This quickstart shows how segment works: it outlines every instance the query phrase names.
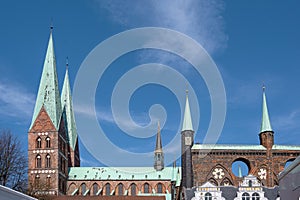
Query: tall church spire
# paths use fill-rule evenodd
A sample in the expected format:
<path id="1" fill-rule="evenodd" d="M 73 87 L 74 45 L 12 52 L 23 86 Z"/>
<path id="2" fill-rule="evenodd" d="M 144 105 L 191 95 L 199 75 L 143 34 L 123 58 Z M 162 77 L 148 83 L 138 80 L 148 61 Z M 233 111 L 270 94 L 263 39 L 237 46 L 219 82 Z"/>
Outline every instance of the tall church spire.
<path id="1" fill-rule="evenodd" d="M 188 130 L 193 131 L 193 128 L 191 115 L 189 103 L 188 96 L 188 89 L 186 92 L 186 101 L 184 115 L 182 129 L 182 131 L 184 131 Z"/>
<path id="2" fill-rule="evenodd" d="M 45 59 L 41 78 L 35 106 L 31 124 L 30 129 L 31 129 L 36 119 L 38 114 L 43 106 L 50 118 L 54 126 L 58 129 L 60 121 L 61 115 L 61 104 L 59 91 L 58 86 L 58 81 L 56 67 L 56 63 L 54 49 L 52 34 L 52 27 L 51 27 L 49 40 Z"/>
<path id="3" fill-rule="evenodd" d="M 158 129 L 156 139 L 156 146 L 154 154 L 155 154 L 154 159 L 154 168 L 158 171 L 162 170 L 164 167 L 164 156 L 162 148 L 161 135 L 160 124 L 158 121 Z"/>
<path id="4" fill-rule="evenodd" d="M 158 120 L 158 129 L 156 139 L 156 147 L 155 151 L 162 151 L 162 146 L 161 137 L 160 124 Z"/>
<path id="5" fill-rule="evenodd" d="M 70 85 L 68 71 L 68 61 L 66 65 L 66 71 L 63 86 L 62 90 L 61 103 L 63 110 L 65 113 L 67 128 L 67 133 L 69 141 L 70 146 L 74 151 L 77 141 L 77 132 L 75 120 L 72 103 L 72 98 Z"/>
<path id="6" fill-rule="evenodd" d="M 267 102 L 265 92 L 265 86 L 263 86 L 263 94 L 262 111 L 262 119 L 260 132 L 273 131 L 271 125 L 269 117 L 269 115 L 267 106 Z"/>

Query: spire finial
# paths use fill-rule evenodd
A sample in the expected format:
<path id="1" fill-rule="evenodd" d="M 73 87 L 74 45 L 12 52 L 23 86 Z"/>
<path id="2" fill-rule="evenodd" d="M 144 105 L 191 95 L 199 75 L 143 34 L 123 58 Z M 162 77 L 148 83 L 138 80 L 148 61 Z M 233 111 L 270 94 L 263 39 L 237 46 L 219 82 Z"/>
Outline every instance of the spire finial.
<path id="1" fill-rule="evenodd" d="M 68 56 L 66 58 L 66 69 L 67 71 L 69 67 Z"/>
<path id="2" fill-rule="evenodd" d="M 266 88 L 264 82 L 262 87 L 263 91 L 264 93 Z"/>
<path id="3" fill-rule="evenodd" d="M 53 18 L 51 18 L 50 25 L 50 30 L 52 33 L 53 27 Z"/>
<path id="4" fill-rule="evenodd" d="M 188 91 L 189 93 L 188 88 L 188 83 L 186 83 L 186 96 L 188 96 Z"/>

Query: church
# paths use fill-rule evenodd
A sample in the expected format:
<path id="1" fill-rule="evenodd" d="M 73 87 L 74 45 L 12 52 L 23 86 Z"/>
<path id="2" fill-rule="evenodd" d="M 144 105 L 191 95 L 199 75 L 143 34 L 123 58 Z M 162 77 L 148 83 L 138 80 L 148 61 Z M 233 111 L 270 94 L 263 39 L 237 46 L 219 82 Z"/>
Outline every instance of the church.
<path id="1" fill-rule="evenodd" d="M 201 185 L 212 187 L 239 187 L 243 182 L 245 177 L 235 175 L 232 171 L 232 163 L 236 161 L 243 161 L 248 167 L 249 171 L 247 176 L 254 179 L 259 185 L 272 188 L 279 185 L 278 175 L 284 168 L 286 162 L 293 160 L 300 155 L 300 146 L 278 145 L 274 144 L 274 133 L 270 122 L 265 91 L 263 91 L 262 118 L 261 129 L 259 135 L 260 144 L 246 145 L 202 144 L 194 142 L 194 132 L 191 114 L 192 110 L 189 105 L 189 100 L 187 94 L 181 134 L 181 168 L 175 165 L 168 167 L 164 165 L 164 156 L 159 123 L 156 139 L 156 144 L 154 154 L 154 167 L 80 167 L 80 153 L 78 143 L 78 138 L 72 102 L 72 97 L 67 66 L 61 94 L 59 90 L 53 39 L 53 29 L 51 28 L 48 44 L 31 124 L 28 131 L 28 182 L 30 194 L 37 196 L 49 195 L 60 196 L 142 196 L 163 196 L 167 199 L 188 199 L 186 194 L 190 191 L 199 191 Z"/>

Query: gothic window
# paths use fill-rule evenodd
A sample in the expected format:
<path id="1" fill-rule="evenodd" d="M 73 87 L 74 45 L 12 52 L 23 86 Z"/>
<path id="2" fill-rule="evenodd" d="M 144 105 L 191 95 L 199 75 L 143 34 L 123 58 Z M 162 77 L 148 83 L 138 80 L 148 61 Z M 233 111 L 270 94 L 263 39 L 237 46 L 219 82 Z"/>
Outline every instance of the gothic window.
<path id="1" fill-rule="evenodd" d="M 149 193 L 149 185 L 150 184 L 146 183 L 144 185 L 144 193 Z"/>
<path id="2" fill-rule="evenodd" d="M 247 194 L 246 192 L 242 194 L 242 200 L 250 200 L 250 196 L 248 192 Z"/>
<path id="3" fill-rule="evenodd" d="M 35 186 L 35 187 L 39 187 L 40 181 L 40 177 L 41 176 L 37 175 L 36 174 L 34 182 Z"/>
<path id="4" fill-rule="evenodd" d="M 99 184 L 95 183 L 93 185 L 93 195 L 96 195 L 97 194 L 99 187 L 98 189 L 98 185 Z"/>
<path id="5" fill-rule="evenodd" d="M 50 188 L 51 178 L 49 174 L 46 179 L 46 184 L 47 188 Z"/>
<path id="6" fill-rule="evenodd" d="M 252 198 L 252 200 L 260 200 L 260 197 L 258 193 L 253 193 Z"/>
<path id="7" fill-rule="evenodd" d="M 46 148 L 50 148 L 51 146 L 51 141 L 50 137 L 47 137 L 46 140 Z"/>
<path id="8" fill-rule="evenodd" d="M 124 184 L 120 183 L 118 185 L 118 195 L 121 196 L 123 195 L 123 185 Z"/>
<path id="9" fill-rule="evenodd" d="M 159 183 L 157 185 L 157 193 L 162 193 L 162 185 L 163 184 Z"/>
<path id="10" fill-rule="evenodd" d="M 39 136 L 36 140 L 36 148 L 41 148 L 42 144 L 41 146 L 41 138 Z"/>
<path id="11" fill-rule="evenodd" d="M 110 184 L 108 182 L 105 186 L 106 193 L 105 191 L 106 196 L 109 196 L 110 194 Z"/>
<path id="12" fill-rule="evenodd" d="M 136 184 L 133 183 L 131 186 L 131 196 L 135 196 L 136 194 Z"/>
<path id="13" fill-rule="evenodd" d="M 81 186 L 81 193 L 83 196 L 86 192 L 86 184 L 84 182 Z"/>
<path id="14" fill-rule="evenodd" d="M 212 194 L 208 192 L 208 193 L 205 194 L 205 200 L 212 200 Z"/>
<path id="15" fill-rule="evenodd" d="M 49 154 L 47 154 L 46 157 L 46 168 L 50 168 L 51 166 L 51 158 Z"/>
<path id="16" fill-rule="evenodd" d="M 41 168 L 41 156 L 38 154 L 36 157 L 36 168 Z"/>

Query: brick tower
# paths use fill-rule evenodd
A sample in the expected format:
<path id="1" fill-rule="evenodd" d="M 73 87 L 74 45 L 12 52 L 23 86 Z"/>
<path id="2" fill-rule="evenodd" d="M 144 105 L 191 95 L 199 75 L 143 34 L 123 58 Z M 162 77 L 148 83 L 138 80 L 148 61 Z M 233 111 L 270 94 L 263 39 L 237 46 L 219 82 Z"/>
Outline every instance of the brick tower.
<path id="1" fill-rule="evenodd" d="M 28 133 L 28 180 L 30 193 L 37 196 L 50 195 L 62 195 L 66 194 L 66 188 L 68 177 L 68 166 L 80 166 L 79 153 L 74 115 L 72 110 L 71 97 L 68 75 L 68 71 L 67 70 L 62 95 L 62 100 L 60 97 L 56 68 L 56 64 L 53 41 L 52 34 L 52 26 L 51 28 L 50 35 L 45 59 L 41 78 L 31 124 Z"/>
<path id="2" fill-rule="evenodd" d="M 192 122 L 188 97 L 188 90 L 186 93 L 186 102 L 184 114 L 183 123 L 181 134 L 181 143 L 182 153 L 181 158 L 182 182 L 182 186 L 186 188 L 192 188 L 193 186 L 193 177 L 192 158 L 192 154 L 191 149 L 193 145 L 194 141 L 194 132 Z"/>

